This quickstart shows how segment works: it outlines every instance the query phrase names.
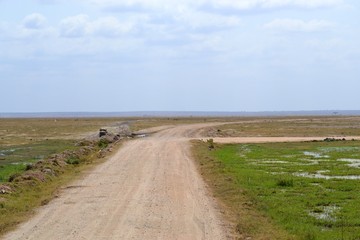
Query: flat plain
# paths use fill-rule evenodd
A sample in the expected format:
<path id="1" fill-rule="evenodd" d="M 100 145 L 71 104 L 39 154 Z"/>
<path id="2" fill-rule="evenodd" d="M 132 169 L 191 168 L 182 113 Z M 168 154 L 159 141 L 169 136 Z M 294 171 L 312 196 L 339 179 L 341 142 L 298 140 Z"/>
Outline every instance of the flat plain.
<path id="1" fill-rule="evenodd" d="M 133 132 L 152 133 L 145 138 L 125 141 L 123 146 L 115 149 L 113 155 L 107 159 L 82 166 L 71 166 L 65 180 L 58 179 L 46 184 L 46 198 L 36 186 L 35 198 L 41 196 L 42 200 L 23 209 L 9 208 L 14 200 L 29 195 L 34 189 L 21 193 L 1 195 L 1 211 L 16 211 L 18 216 L 10 225 L 5 222 L 9 219 L 1 218 L 2 233 L 14 228 L 14 223 L 30 220 L 21 225 L 18 231 L 9 233 L 5 239 L 38 239 L 42 236 L 49 237 L 55 230 L 57 239 L 69 239 L 94 238 L 114 239 L 120 237 L 127 239 L 136 237 L 186 239 L 275 239 L 327 239 L 357 239 L 359 229 L 356 214 L 359 169 L 358 140 L 360 133 L 360 118 L 355 116 L 333 116 L 329 117 L 193 118 L 51 119 L 0 119 L 1 147 L 0 180 L 5 183 L 10 175 L 26 170 L 26 164 L 33 163 L 66 149 L 76 149 L 75 142 L 85 138 L 96 138 L 99 128 L 117 129 L 126 125 Z M 189 141 L 193 139 L 209 139 L 238 140 L 242 144 L 220 145 L 215 142 L 214 149 L 209 150 L 209 142 L 193 140 L 192 149 Z M 282 143 L 254 143 L 255 138 L 265 142 L 282 141 Z M 98 235 L 90 233 L 89 228 L 96 231 Z M 103 227 L 103 231 L 97 231 L 97 226 Z M 56 195 L 56 200 L 48 202 Z M 61 209 L 56 214 L 53 209 Z M 128 234 L 123 236 L 125 228 Z M 324 142 L 325 137 L 331 140 Z"/>

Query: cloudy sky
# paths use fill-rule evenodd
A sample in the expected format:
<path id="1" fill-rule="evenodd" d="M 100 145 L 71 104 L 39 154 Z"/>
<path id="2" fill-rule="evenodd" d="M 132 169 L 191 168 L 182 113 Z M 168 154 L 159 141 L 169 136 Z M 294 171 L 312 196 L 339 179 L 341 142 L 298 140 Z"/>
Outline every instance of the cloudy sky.
<path id="1" fill-rule="evenodd" d="M 360 1 L 356 0 L 132 0 L 0 0 L 0 112 L 114 111 L 262 111 L 295 110 L 360 110 Z"/>

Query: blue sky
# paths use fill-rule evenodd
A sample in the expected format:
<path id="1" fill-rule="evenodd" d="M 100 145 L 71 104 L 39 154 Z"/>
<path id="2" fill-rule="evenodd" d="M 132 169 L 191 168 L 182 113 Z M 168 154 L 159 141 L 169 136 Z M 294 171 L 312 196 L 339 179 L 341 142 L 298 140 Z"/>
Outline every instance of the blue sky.
<path id="1" fill-rule="evenodd" d="M 358 110 L 360 101 L 360 2 L 353 0 L 149 0 L 75 0 L 71 1 L 57 0 L 0 0 L 0 112 L 114 111 L 253 111 L 310 110 Z"/>

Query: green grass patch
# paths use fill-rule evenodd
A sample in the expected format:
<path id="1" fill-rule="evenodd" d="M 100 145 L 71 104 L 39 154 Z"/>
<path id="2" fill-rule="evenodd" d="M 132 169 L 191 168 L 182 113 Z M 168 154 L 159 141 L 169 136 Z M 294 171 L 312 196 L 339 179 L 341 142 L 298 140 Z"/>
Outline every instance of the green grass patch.
<path id="1" fill-rule="evenodd" d="M 360 167 L 357 163 L 360 158 L 360 141 L 348 141 L 346 142 L 318 142 L 250 144 L 216 146 L 215 151 L 207 151 L 207 143 L 197 143 L 195 153 L 200 163 L 200 169 L 214 189 L 214 194 L 222 200 L 234 213 L 236 226 L 242 226 L 240 234 L 247 234 L 261 240 L 267 233 L 261 233 L 265 221 L 268 227 L 275 226 L 275 234 L 282 236 L 268 239 L 360 239 L 360 211 L 358 207 L 360 203 Z M 244 222 L 243 215 L 251 215 L 254 217 L 246 217 Z M 248 226 L 248 222 L 254 222 L 253 226 Z M 282 233 L 281 229 L 287 232 L 287 234 Z"/>
<path id="2" fill-rule="evenodd" d="M 44 141 L 34 142 L 30 144 L 11 146 L 1 146 L 0 149 L 1 158 L 0 159 L 0 182 L 7 182 L 10 176 L 14 174 L 23 172 L 26 168 L 26 164 L 34 163 L 40 160 L 42 160 L 53 154 L 62 152 L 66 150 L 75 150 L 78 148 L 73 140 L 46 140 Z M 69 158 L 70 164 L 76 164 L 76 162 Z"/>
<path id="3" fill-rule="evenodd" d="M 76 141 L 72 140 L 57 140 L 53 139 L 49 140 L 36 141 L 26 144 L 7 146 L 0 146 L 0 165 L 5 165 L 11 163 L 22 163 L 37 160 L 41 160 L 52 154 L 58 153 L 67 150 L 74 150 L 78 147 L 75 146 Z"/>
<path id="4" fill-rule="evenodd" d="M 24 164 L 20 164 L 12 165 L 14 164 L 10 164 L 8 165 L 0 165 L 0 183 L 3 182 L 8 182 L 10 177 L 11 176 L 15 174 L 23 172 L 26 168 L 26 165 Z"/>

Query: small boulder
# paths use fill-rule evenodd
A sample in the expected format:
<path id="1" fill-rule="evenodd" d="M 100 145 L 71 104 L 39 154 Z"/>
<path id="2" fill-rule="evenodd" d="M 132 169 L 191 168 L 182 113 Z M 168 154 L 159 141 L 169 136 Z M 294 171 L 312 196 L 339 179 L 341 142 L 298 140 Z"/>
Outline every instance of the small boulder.
<path id="1" fill-rule="evenodd" d="M 6 185 L 0 185 L 0 194 L 10 194 L 12 192 L 12 188 L 10 186 Z"/>
<path id="2" fill-rule="evenodd" d="M 108 133 L 107 129 L 100 129 L 99 132 L 99 137 L 102 137 L 107 135 Z"/>

